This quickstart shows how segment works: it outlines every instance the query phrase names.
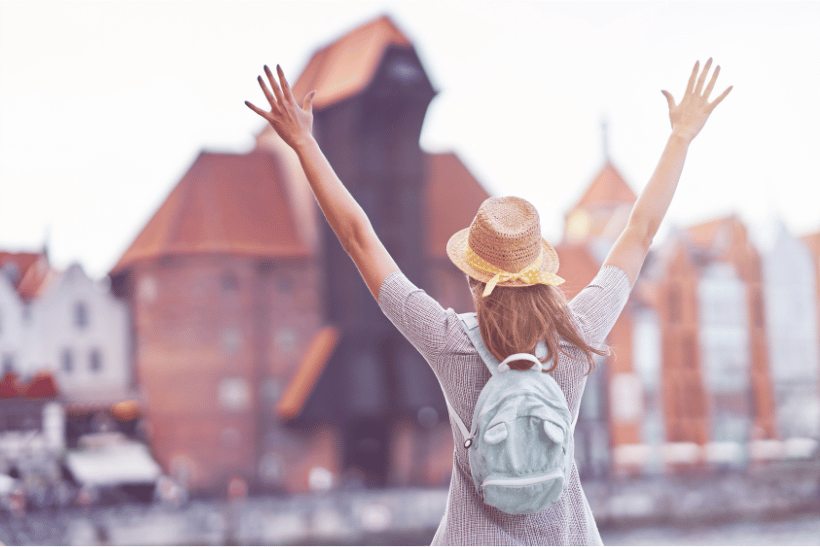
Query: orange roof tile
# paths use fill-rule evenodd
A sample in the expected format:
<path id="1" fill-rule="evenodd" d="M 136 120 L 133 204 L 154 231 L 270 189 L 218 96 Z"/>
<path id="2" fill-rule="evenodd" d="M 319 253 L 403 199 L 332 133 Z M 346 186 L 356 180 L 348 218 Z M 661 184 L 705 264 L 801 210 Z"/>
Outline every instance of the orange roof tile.
<path id="1" fill-rule="evenodd" d="M 320 109 L 354 95 L 365 89 L 372 79 L 386 49 L 390 45 L 412 47 L 412 44 L 387 15 L 357 28 L 315 53 L 299 78 L 293 86 L 294 97 L 300 105 L 306 93 L 313 90 L 317 91 L 313 104 L 315 109 Z"/>
<path id="2" fill-rule="evenodd" d="M 45 252 L 35 253 L 22 252 L 20 253 L 0 252 L 0 268 L 12 267 L 16 269 L 16 276 L 12 281 L 21 299 L 28 302 L 40 294 L 53 276 L 54 272 L 49 263 Z"/>
<path id="3" fill-rule="evenodd" d="M 694 245 L 703 248 L 711 248 L 719 236 L 724 233 L 731 233 L 732 229 L 740 224 L 740 220 L 735 215 L 730 215 L 695 225 L 689 226 L 686 231 Z"/>
<path id="4" fill-rule="evenodd" d="M 569 211 L 582 207 L 587 208 L 607 207 L 624 203 L 633 204 L 637 199 L 636 195 L 613 165 L 607 162 L 579 200 Z"/>
<path id="5" fill-rule="evenodd" d="M 296 223 L 303 219 L 295 219 L 288 202 L 279 158 L 269 151 L 255 150 L 246 155 L 201 153 L 190 168 L 111 271 L 115 274 L 139 261 L 163 256 L 220 253 L 266 257 L 289 257 L 310 255 L 312 251 L 299 239 Z"/>
<path id="6" fill-rule="evenodd" d="M 276 406 L 276 411 L 283 419 L 290 419 L 299 415 L 308 397 L 315 385 L 339 340 L 340 334 L 334 327 L 328 326 L 319 331 L 314 337 L 304 354 L 290 383 Z"/>
<path id="7" fill-rule="evenodd" d="M 426 168 L 426 214 L 428 219 L 427 250 L 428 256 L 446 259 L 446 243 L 454 233 L 470 225 L 480 205 L 490 196 L 454 153 L 443 153 L 439 154 L 425 154 Z"/>

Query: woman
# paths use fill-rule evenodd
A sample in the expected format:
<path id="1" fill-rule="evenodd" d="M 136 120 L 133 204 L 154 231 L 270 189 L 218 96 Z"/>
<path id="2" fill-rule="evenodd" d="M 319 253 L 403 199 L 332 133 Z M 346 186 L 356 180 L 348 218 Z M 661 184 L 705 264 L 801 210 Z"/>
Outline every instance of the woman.
<path id="1" fill-rule="evenodd" d="M 545 342 L 547 355 L 538 355 L 541 362 L 554 361 L 548 369 L 564 393 L 574 418 L 578 413 L 587 373 L 592 369 L 593 354 L 604 354 L 603 342 L 619 314 L 638 275 L 647 252 L 674 194 L 690 142 L 700 131 L 713 109 L 728 95 L 731 86 L 712 102 L 708 100 L 719 74 L 719 66 L 703 89 L 712 62 L 710 58 L 701 73 L 696 62 L 680 104 L 666 91 L 672 130 L 657 167 L 635 204 L 627 224 L 592 283 L 568 304 L 557 286 L 564 281 L 557 276 L 558 258 L 550 244 L 541 238 L 537 212 L 529 203 L 518 198 L 492 198 L 483 203 L 470 227 L 455 234 L 447 245 L 448 256 L 468 277 L 475 302 L 480 332 L 486 347 L 500 360 L 519 352 L 535 353 L 538 342 Z M 355 264 L 385 314 L 431 365 L 456 413 L 469 429 L 477 397 L 490 376 L 453 309 L 446 310 L 407 280 L 380 241 L 365 214 L 332 170 L 311 133 L 313 91 L 299 108 L 281 69 L 277 65 L 278 83 L 266 65 L 265 72 L 271 89 L 261 77 L 257 78 L 271 109 L 266 111 L 246 101 L 246 105 L 269 122 L 282 139 L 296 151 L 313 192 L 332 229 Z M 471 478 L 467 454 L 454 421 L 450 419 L 455 441 L 454 464 L 446 510 L 433 544 L 601 544 L 601 539 L 578 477 L 577 467 L 573 465 L 569 486 L 557 504 L 532 515 L 510 515 L 483 504 Z"/>

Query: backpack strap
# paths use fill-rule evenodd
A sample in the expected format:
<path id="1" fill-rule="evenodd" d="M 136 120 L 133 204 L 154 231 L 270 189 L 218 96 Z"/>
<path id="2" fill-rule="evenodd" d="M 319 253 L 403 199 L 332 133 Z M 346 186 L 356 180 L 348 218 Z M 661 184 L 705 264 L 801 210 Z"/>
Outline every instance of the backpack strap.
<path id="1" fill-rule="evenodd" d="M 483 361 L 492 375 L 496 374 L 499 362 L 486 348 L 481 338 L 477 320 L 475 313 L 463 313 L 458 316 L 468 336 L 473 344 L 476 348 Z M 442 388 L 442 390 L 449 413 L 453 418 L 462 435 L 465 448 L 469 448 L 472 443 L 472 435 L 454 409 L 447 395 L 446 391 Z"/>
<path id="2" fill-rule="evenodd" d="M 469 448 L 472 443 L 472 435 L 463 422 L 452 406 L 447 396 L 446 391 L 442 389 L 449 414 L 455 421 L 457 426 L 461 432 L 464 443 L 465 448 Z"/>
<path id="3" fill-rule="evenodd" d="M 464 327 L 466 333 L 484 362 L 491 375 L 495 375 L 498 371 L 499 362 L 490 352 L 485 346 L 481 337 L 476 314 L 472 312 L 459 314 L 458 316 Z"/>

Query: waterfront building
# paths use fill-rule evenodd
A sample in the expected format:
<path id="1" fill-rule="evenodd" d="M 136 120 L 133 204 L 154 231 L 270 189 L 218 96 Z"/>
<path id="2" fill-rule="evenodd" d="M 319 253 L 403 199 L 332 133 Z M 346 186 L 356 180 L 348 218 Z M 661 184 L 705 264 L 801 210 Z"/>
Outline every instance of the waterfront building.
<path id="1" fill-rule="evenodd" d="M 766 249 L 761 254 L 762 276 L 765 295 L 764 302 L 771 373 L 775 403 L 778 437 L 783 440 L 806 438 L 820 439 L 820 341 L 818 335 L 818 299 L 815 261 L 807 243 L 790 234 L 782 223 L 778 223 Z"/>
<path id="2" fill-rule="evenodd" d="M 709 396 L 708 404 L 709 422 L 708 438 L 715 452 L 721 452 L 733 445 L 743 448 L 744 456 L 754 459 L 767 458 L 771 441 L 778 439 L 767 328 L 760 254 L 756 248 L 744 224 L 736 216 L 732 215 L 691 227 L 686 231 L 692 242 L 692 253 L 699 266 L 699 277 L 697 281 L 701 355 L 704 367 L 704 380 Z"/>
<path id="3" fill-rule="evenodd" d="M 144 399 L 153 451 L 168 473 L 195 490 L 223 493 L 232 479 L 243 479 L 252 490 L 279 489 L 292 492 L 361 485 L 443 484 L 450 477 L 452 446 L 444 402 L 432 371 L 382 315 L 355 268 L 320 215 L 294 155 L 268 127 L 258 135 L 255 148 L 247 154 L 202 153 L 110 272 L 114 290 L 130 307 L 134 339 L 132 358 Z M 435 93 L 409 39 L 385 16 L 351 31 L 316 53 L 293 86 L 297 101 L 314 88 L 314 131 L 331 163 L 368 214 L 376 230 L 407 275 L 447 305 L 463 311 L 471 308 L 470 294 L 464 276 L 446 260 L 445 241 L 454 231 L 468 225 L 487 194 L 454 153 L 427 154 L 417 144 L 426 109 Z"/>

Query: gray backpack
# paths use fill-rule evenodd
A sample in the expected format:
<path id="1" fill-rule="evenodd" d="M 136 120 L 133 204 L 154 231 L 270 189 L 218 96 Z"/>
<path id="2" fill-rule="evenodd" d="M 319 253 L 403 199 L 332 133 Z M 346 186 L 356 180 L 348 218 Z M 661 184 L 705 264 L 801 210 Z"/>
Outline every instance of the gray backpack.
<path id="1" fill-rule="evenodd" d="M 574 458 L 574 422 L 562 391 L 552 376 L 542 372 L 542 364 L 534 355 L 525 353 L 515 354 L 499 363 L 485 347 L 481 338 L 475 313 L 458 315 L 466 331 L 492 376 L 479 394 L 472 421 L 472 431 L 468 431 L 445 395 L 449 412 L 461 431 L 468 454 L 473 481 L 484 503 L 511 514 L 528 514 L 542 511 L 557 502 L 568 485 L 571 468 Z M 533 368 L 523 371 L 510 369 L 507 363 L 519 360 L 533 361 Z M 542 343 L 536 352 L 545 351 Z"/>

